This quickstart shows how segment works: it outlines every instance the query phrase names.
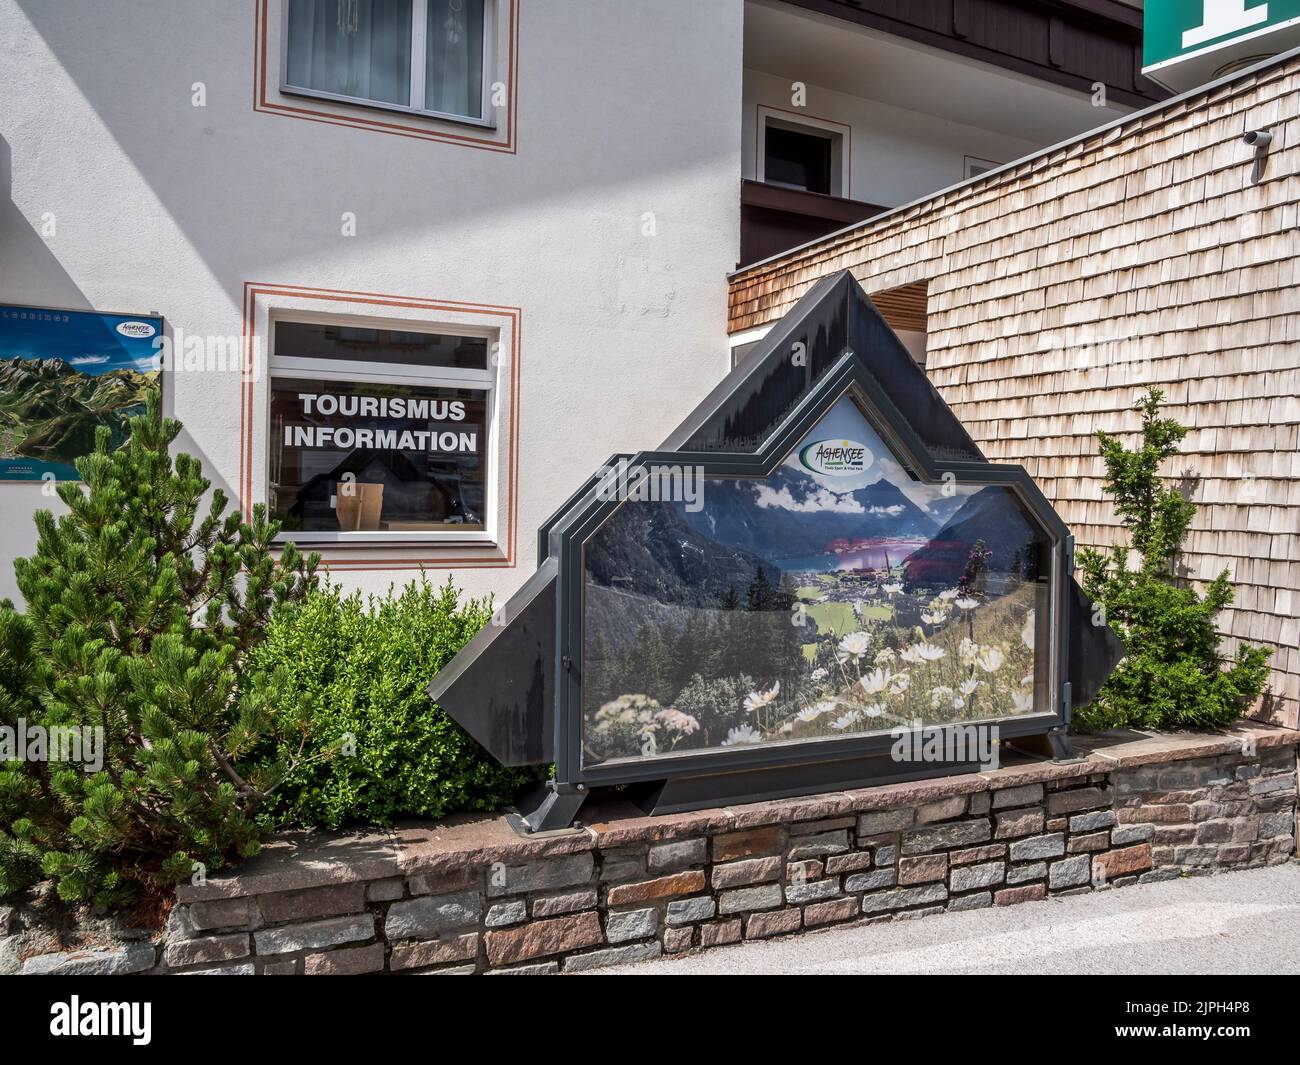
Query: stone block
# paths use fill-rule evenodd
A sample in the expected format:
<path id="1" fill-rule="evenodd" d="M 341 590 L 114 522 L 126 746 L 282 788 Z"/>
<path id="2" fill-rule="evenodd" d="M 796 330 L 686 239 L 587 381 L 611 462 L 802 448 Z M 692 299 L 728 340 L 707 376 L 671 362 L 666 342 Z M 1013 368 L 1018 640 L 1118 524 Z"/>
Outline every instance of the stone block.
<path id="1" fill-rule="evenodd" d="M 967 800 L 965 796 L 956 796 L 932 802 L 923 804 L 917 809 L 916 824 L 923 824 L 946 821 L 962 816 L 966 812 Z"/>
<path id="2" fill-rule="evenodd" d="M 294 952 L 302 950 L 317 950 L 370 939 L 375 936 L 375 917 L 368 914 L 346 916 L 261 930 L 254 933 L 254 941 L 257 953 L 262 956 Z"/>
<path id="3" fill-rule="evenodd" d="M 993 903 L 992 893 L 988 891 L 983 891 L 972 894 L 950 899 L 947 909 L 954 912 L 966 911 L 991 907 Z"/>
<path id="4" fill-rule="evenodd" d="M 902 853 L 907 856 L 946 848 L 970 846 L 988 841 L 991 836 L 991 825 L 988 818 L 940 825 L 922 829 L 917 829 L 904 833 L 902 840 Z"/>
<path id="5" fill-rule="evenodd" d="M 948 854 L 939 853 L 902 858 L 899 863 L 898 878 L 897 882 L 902 885 L 916 884 L 944 880 L 948 871 Z"/>
<path id="6" fill-rule="evenodd" d="M 849 848 L 848 831 L 841 829 L 828 832 L 799 837 L 791 840 L 791 846 L 788 857 L 792 861 L 847 852 Z"/>
<path id="7" fill-rule="evenodd" d="M 1065 852 L 1065 835 L 1060 832 L 1018 840 L 1011 843 L 1009 852 L 1012 862 L 1032 860 L 1062 856 Z"/>
<path id="8" fill-rule="evenodd" d="M 990 862 L 982 864 L 963 866 L 953 869 L 949 878 L 949 889 L 954 892 L 964 892 L 988 887 L 1004 882 L 1006 869 L 1002 862 Z"/>
<path id="9" fill-rule="evenodd" d="M 488 875 L 488 895 L 493 897 L 556 889 L 589 883 L 594 878 L 594 860 L 590 851 L 578 854 L 556 857 L 520 865 L 507 865 L 494 868 Z"/>
<path id="10" fill-rule="evenodd" d="M 1074 833 L 1086 833 L 1112 827 L 1116 824 L 1116 817 L 1113 810 L 1099 810 L 1069 817 L 1069 832 Z"/>
<path id="11" fill-rule="evenodd" d="M 796 931 L 800 928 L 802 915 L 800 910 L 796 908 L 766 913 L 753 913 L 747 918 L 745 926 L 745 938 L 755 939 L 790 933 Z"/>
<path id="12" fill-rule="evenodd" d="M 515 928 L 488 931 L 485 936 L 487 956 L 490 964 L 496 966 L 583 949 L 601 944 L 604 940 L 598 913 L 593 911 L 531 922 Z"/>
<path id="13" fill-rule="evenodd" d="M 1070 836 L 1067 847 L 1067 853 L 1072 854 L 1088 853 L 1105 850 L 1110 846 L 1109 839 L 1109 831 L 1102 831 Z"/>
<path id="14" fill-rule="evenodd" d="M 467 891 L 455 894 L 435 896 L 422 896 L 392 903 L 388 910 L 384 926 L 385 937 L 391 942 L 403 939 L 434 938 L 447 931 L 478 925 L 483 902 L 477 891 Z"/>
<path id="15" fill-rule="evenodd" d="M 994 894 L 994 905 L 999 906 L 1004 906 L 1045 899 L 1047 891 L 1047 885 L 1041 882 L 1005 888 Z"/>
<path id="16" fill-rule="evenodd" d="M 569 892 L 535 898 L 532 903 L 532 916 L 537 917 L 551 917 L 593 908 L 597 905 L 597 891 L 593 888 L 574 892 Z"/>
<path id="17" fill-rule="evenodd" d="M 385 949 L 383 943 L 375 943 L 367 946 L 356 948 L 346 948 L 307 955 L 304 961 L 304 975 L 357 975 L 383 971 L 385 961 Z"/>
<path id="18" fill-rule="evenodd" d="M 780 877 L 784 862 L 780 855 L 770 857 L 742 860 L 714 866 L 711 875 L 711 882 L 714 889 L 722 890 L 775 880 Z"/>
<path id="19" fill-rule="evenodd" d="M 1113 800 L 1110 792 L 1097 787 L 1086 787 L 1051 793 L 1047 798 L 1047 808 L 1049 816 L 1065 815 L 1098 807 L 1109 806 Z"/>
<path id="20" fill-rule="evenodd" d="M 860 904 L 856 898 L 842 898 L 835 900 L 811 904 L 804 908 L 803 923 L 805 927 L 810 928 L 852 919 L 860 914 Z"/>
<path id="21" fill-rule="evenodd" d="M 651 846 L 648 853 L 647 864 L 650 872 L 670 872 L 696 865 L 703 865 L 707 860 L 707 839 L 703 837 L 699 838 L 663 843 Z"/>
<path id="22" fill-rule="evenodd" d="M 357 882 L 290 891 L 280 892 L 260 896 L 258 902 L 265 923 L 275 923 L 304 920 L 358 913 L 365 909 L 365 883 Z"/>
<path id="23" fill-rule="evenodd" d="M 822 901 L 834 897 L 840 893 L 840 882 L 838 878 L 826 879 L 787 884 L 785 888 L 785 898 L 788 903 L 799 904 Z"/>
<path id="24" fill-rule="evenodd" d="M 896 884 L 896 871 L 892 868 L 880 869 L 848 876 L 845 881 L 845 890 L 852 893 L 877 890 L 881 888 L 892 887 Z"/>
<path id="25" fill-rule="evenodd" d="M 781 829 L 777 825 L 714 836 L 712 842 L 713 862 L 723 862 L 741 858 L 770 854 L 780 849 L 782 841 Z"/>
<path id="26" fill-rule="evenodd" d="M 669 901 L 667 909 L 666 921 L 668 925 L 673 926 L 711 919 L 716 914 L 716 904 L 713 898 L 709 896 L 701 896 L 694 898 Z"/>
<path id="27" fill-rule="evenodd" d="M 484 923 L 487 928 L 505 927 L 519 923 L 527 918 L 527 909 L 525 901 L 520 899 L 496 903 L 489 908 Z"/>
<path id="28" fill-rule="evenodd" d="M 719 913 L 724 915 L 773 908 L 781 905 L 783 901 L 783 892 L 780 883 L 763 885 L 724 892 L 719 895 Z"/>
<path id="29" fill-rule="evenodd" d="M 904 830 L 912 827 L 915 821 L 915 809 L 910 808 L 873 812 L 864 814 L 859 817 L 857 830 L 860 837 Z"/>
<path id="30" fill-rule="evenodd" d="M 1023 786 L 1003 789 L 993 792 L 992 799 L 992 809 L 997 810 L 1013 807 L 1018 807 L 1041 802 L 1044 796 L 1044 789 L 1042 784 L 1029 784 Z"/>
<path id="31" fill-rule="evenodd" d="M 1091 883 L 1091 857 L 1086 854 L 1051 863 L 1049 870 L 1048 886 L 1053 890 L 1068 888 Z"/>
<path id="32" fill-rule="evenodd" d="M 1108 880 L 1113 880 L 1121 876 L 1136 874 L 1152 868 L 1152 849 L 1150 843 L 1142 843 L 1097 855 L 1093 859 L 1098 875 Z"/>
<path id="33" fill-rule="evenodd" d="M 996 828 L 994 835 L 998 840 L 1032 835 L 1044 831 L 1045 816 L 1042 810 L 1037 808 L 1027 808 L 1007 811 L 995 814 Z"/>
<path id="34" fill-rule="evenodd" d="M 1006 875 L 1006 882 L 1009 886 L 1035 880 L 1044 879 L 1047 875 L 1047 862 L 1036 862 L 1031 864 L 1009 866 Z"/>
<path id="35" fill-rule="evenodd" d="M 250 952 L 250 937 L 247 932 L 237 933 L 169 942 L 165 948 L 164 957 L 169 968 L 179 968 L 192 965 L 232 961 L 247 957 Z"/>
<path id="36" fill-rule="evenodd" d="M 948 888 L 942 884 L 930 884 L 916 887 L 895 889 L 866 895 L 862 897 L 862 913 L 870 914 L 902 909 L 913 906 L 946 901 L 948 897 Z"/>
<path id="37" fill-rule="evenodd" d="M 613 945 L 652 937 L 657 933 L 659 925 L 659 912 L 651 907 L 637 910 L 609 913 L 606 918 L 606 940 Z"/>
<path id="38" fill-rule="evenodd" d="M 710 947 L 735 943 L 740 941 L 742 934 L 742 926 L 739 918 L 710 922 L 700 926 L 700 942 L 702 947 Z"/>
<path id="39" fill-rule="evenodd" d="M 663 951 L 662 945 L 657 941 L 617 947 L 571 956 L 563 960 L 563 972 L 584 971 L 609 966 L 634 963 L 651 959 L 662 955 Z"/>
<path id="40" fill-rule="evenodd" d="M 1149 842 L 1154 836 L 1156 825 L 1144 824 L 1121 825 L 1114 828 L 1111 833 L 1111 843 L 1115 846 L 1143 842 Z"/>
<path id="41" fill-rule="evenodd" d="M 872 861 L 872 857 L 869 851 L 857 851 L 846 854 L 826 857 L 824 869 L 826 873 L 832 875 L 852 872 L 856 872 L 870 868 Z"/>
<path id="42" fill-rule="evenodd" d="M 637 904 L 679 895 L 695 894 L 706 889 L 705 874 L 700 870 L 689 870 L 646 881 L 612 886 L 608 889 L 607 904 L 612 907 Z"/>

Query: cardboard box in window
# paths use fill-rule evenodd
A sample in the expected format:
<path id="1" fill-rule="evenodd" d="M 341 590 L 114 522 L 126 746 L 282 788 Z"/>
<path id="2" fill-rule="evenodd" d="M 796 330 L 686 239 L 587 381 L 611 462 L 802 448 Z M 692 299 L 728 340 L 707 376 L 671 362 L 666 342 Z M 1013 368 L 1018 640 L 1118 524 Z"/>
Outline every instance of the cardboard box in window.
<path id="1" fill-rule="evenodd" d="M 342 531 L 378 531 L 382 504 L 384 487 L 383 483 L 339 482 L 335 488 L 335 511 Z"/>

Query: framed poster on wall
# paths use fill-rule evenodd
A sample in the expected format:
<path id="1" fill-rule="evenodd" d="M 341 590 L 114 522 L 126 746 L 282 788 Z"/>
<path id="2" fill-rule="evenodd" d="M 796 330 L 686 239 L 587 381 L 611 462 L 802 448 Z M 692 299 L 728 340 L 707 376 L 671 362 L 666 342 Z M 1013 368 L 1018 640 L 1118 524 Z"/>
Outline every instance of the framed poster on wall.
<path id="1" fill-rule="evenodd" d="M 126 440 L 128 418 L 144 411 L 148 397 L 162 387 L 158 341 L 164 322 L 157 316 L 103 313 L 0 304 L 0 481 L 78 480 L 74 460 L 92 451 L 98 426 L 109 428 L 114 448 Z"/>

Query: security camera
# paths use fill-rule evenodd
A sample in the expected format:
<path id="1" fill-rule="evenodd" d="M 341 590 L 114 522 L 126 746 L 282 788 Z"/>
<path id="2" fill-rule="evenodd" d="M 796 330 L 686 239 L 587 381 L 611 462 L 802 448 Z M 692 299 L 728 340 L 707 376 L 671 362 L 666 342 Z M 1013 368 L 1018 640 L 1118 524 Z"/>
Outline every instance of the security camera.
<path id="1" fill-rule="evenodd" d="M 1272 139 L 1272 134 L 1263 130 L 1255 130 L 1246 132 L 1243 136 L 1244 143 L 1254 148 L 1258 151 L 1262 151 L 1268 148 Z"/>

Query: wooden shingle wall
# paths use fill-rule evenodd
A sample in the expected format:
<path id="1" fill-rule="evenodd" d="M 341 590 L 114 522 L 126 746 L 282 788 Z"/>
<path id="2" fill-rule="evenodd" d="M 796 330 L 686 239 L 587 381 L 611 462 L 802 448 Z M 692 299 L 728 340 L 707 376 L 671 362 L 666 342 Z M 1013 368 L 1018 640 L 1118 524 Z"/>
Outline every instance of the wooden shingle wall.
<path id="1" fill-rule="evenodd" d="M 1300 59 L 1292 59 L 1112 128 L 996 175 L 734 276 L 730 289 L 730 329 L 756 328 L 780 317 L 818 277 L 847 267 L 871 293 L 925 281 L 929 293 L 927 373 L 991 460 L 1023 463 L 1069 523 L 1081 545 L 1114 543 L 1119 525 L 1103 494 L 1094 431 L 1106 429 L 1132 442 L 1138 421 L 1131 404 L 1149 384 L 1167 392 L 1167 411 L 1192 429 L 1165 474 L 1186 481 L 1201 507 L 1188 543 L 1189 576 L 1203 580 L 1228 567 L 1236 586 L 1236 605 L 1220 621 L 1226 637 L 1260 642 L 1274 648 L 1273 702 L 1261 709 L 1294 726 L 1300 689 L 1300 303 L 1296 262 L 1300 241 Z M 1252 151 L 1240 138 L 1249 129 L 1270 129 L 1273 141 L 1262 180 L 1252 183 Z"/>

